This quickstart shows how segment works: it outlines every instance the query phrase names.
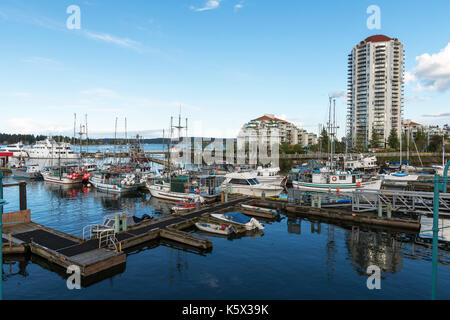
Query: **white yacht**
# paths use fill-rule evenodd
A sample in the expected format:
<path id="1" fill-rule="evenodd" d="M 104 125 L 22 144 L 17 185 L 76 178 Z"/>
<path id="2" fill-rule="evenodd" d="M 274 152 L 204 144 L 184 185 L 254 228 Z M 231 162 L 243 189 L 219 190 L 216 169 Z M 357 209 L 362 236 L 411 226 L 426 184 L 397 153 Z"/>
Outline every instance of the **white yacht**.
<path id="1" fill-rule="evenodd" d="M 279 167 L 274 167 L 264 168 L 260 166 L 256 169 L 255 173 L 257 176 L 258 181 L 263 184 L 268 184 L 277 186 L 281 186 L 283 181 L 286 177 L 279 175 L 280 169 Z"/>
<path id="2" fill-rule="evenodd" d="M 226 175 L 225 178 L 226 178 L 222 185 L 223 191 L 228 187 L 231 194 L 240 194 L 257 197 L 261 197 L 263 194 L 267 197 L 275 197 L 279 195 L 283 191 L 283 187 L 267 184 L 260 183 L 257 176 L 254 172 L 245 172 L 241 173 L 231 173 Z"/>
<path id="3" fill-rule="evenodd" d="M 36 142 L 31 148 L 26 148 L 25 150 L 28 154 L 30 159 L 79 159 L 80 155 L 72 150 L 70 144 L 62 142 L 57 142 L 53 139 L 48 138 L 45 140 Z"/>
<path id="4" fill-rule="evenodd" d="M 6 152 L 13 153 L 13 157 L 18 158 L 28 158 L 28 153 L 25 151 L 24 146 L 22 142 L 17 142 L 19 143 L 8 145 L 0 149 L 0 152 Z"/>
<path id="5" fill-rule="evenodd" d="M 368 156 L 366 157 L 361 154 L 355 159 L 351 158 L 346 158 L 344 161 L 344 170 L 372 170 L 377 168 L 377 160 L 376 156 Z"/>

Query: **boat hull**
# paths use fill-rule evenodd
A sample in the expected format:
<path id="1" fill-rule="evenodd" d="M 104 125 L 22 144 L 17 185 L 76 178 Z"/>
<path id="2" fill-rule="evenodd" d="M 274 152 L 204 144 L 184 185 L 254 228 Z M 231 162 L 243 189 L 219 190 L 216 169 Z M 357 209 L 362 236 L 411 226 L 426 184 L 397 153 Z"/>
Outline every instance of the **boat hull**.
<path id="1" fill-rule="evenodd" d="M 255 219 L 252 218 L 249 222 L 244 224 L 231 220 L 227 219 L 221 214 L 211 214 L 211 217 L 224 221 L 228 222 L 229 223 L 233 223 L 242 226 L 247 230 L 250 231 L 258 228 L 258 226 L 254 223 Z"/>
<path id="2" fill-rule="evenodd" d="M 261 184 L 265 184 L 277 186 L 281 186 L 283 181 L 285 177 L 279 176 L 274 177 L 270 177 L 258 176 L 257 179 Z"/>
<path id="3" fill-rule="evenodd" d="M 92 186 L 100 191 L 108 193 L 121 194 L 136 192 L 140 186 L 139 185 L 127 186 L 123 186 L 112 184 L 103 183 L 95 180 L 96 179 L 89 179 L 89 182 Z"/>
<path id="4" fill-rule="evenodd" d="M 262 197 L 263 192 L 265 196 L 266 197 L 276 197 L 282 193 L 283 189 L 282 187 L 269 189 L 267 188 L 259 188 L 254 186 L 236 185 L 232 185 L 232 188 L 231 193 L 234 194 L 240 194 L 255 197 Z"/>
<path id="5" fill-rule="evenodd" d="M 44 181 L 54 183 L 68 185 L 74 185 L 83 183 L 81 178 L 75 180 L 63 177 L 62 178 L 55 176 L 47 175 L 43 175 L 43 177 Z"/>
<path id="6" fill-rule="evenodd" d="M 211 233 L 219 234 L 224 235 L 228 235 L 232 233 L 231 229 L 228 227 L 222 230 L 221 227 L 221 226 L 215 224 L 205 223 L 195 223 L 195 225 L 199 230 Z"/>
<path id="7" fill-rule="evenodd" d="M 168 191 L 167 188 L 161 187 L 159 186 L 147 185 L 147 189 L 148 189 L 152 197 L 153 197 L 166 200 L 175 201 L 190 201 L 194 200 L 199 199 L 201 203 L 205 202 L 205 200 L 202 196 L 194 194 L 181 193 Z"/>
<path id="8" fill-rule="evenodd" d="M 326 193 L 330 192 L 349 193 L 359 189 L 378 190 L 381 188 L 382 180 L 373 180 L 375 181 L 364 182 L 359 185 L 355 183 L 349 184 L 319 184 L 297 181 L 293 181 L 293 187 L 300 190 L 305 191 L 318 192 L 322 192 Z"/>

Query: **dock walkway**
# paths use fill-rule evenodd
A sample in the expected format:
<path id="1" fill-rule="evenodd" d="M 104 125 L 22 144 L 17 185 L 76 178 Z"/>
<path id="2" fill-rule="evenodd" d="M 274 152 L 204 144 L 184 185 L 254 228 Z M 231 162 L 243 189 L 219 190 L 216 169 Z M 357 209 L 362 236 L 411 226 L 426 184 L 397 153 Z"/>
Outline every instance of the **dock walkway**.
<path id="1" fill-rule="evenodd" d="M 207 250 L 212 247 L 212 243 L 209 239 L 180 230 L 192 225 L 201 218 L 211 213 L 233 207 L 251 199 L 241 197 L 219 205 L 210 205 L 199 210 L 181 215 L 172 215 L 156 220 L 147 220 L 132 226 L 126 230 L 115 234 L 115 238 L 119 244 L 119 251 L 104 247 L 97 238 L 84 240 L 78 237 L 61 232 L 32 222 L 20 223 L 5 226 L 3 235 L 4 243 L 14 247 L 17 252 L 18 248 L 22 248 L 23 252 L 28 251 L 64 268 L 72 265 L 79 266 L 82 277 L 87 277 L 126 263 L 126 254 L 121 250 L 133 247 L 158 238 L 164 238 L 190 245 L 198 249 Z"/>

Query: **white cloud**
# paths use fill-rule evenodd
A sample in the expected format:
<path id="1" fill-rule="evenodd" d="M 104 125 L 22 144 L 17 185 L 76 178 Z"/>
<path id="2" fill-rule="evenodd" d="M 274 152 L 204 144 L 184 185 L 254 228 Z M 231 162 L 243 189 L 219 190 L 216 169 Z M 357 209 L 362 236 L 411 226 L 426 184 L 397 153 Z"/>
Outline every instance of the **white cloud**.
<path id="1" fill-rule="evenodd" d="M 240 10 L 239 9 L 243 8 L 243 4 L 241 3 L 237 4 L 234 6 L 235 11 L 236 10 Z"/>
<path id="2" fill-rule="evenodd" d="M 204 11 L 216 9 L 220 6 L 220 2 L 223 0 L 209 0 L 205 3 L 204 7 L 200 8 L 196 8 L 192 6 L 190 8 L 195 11 Z"/>
<path id="3" fill-rule="evenodd" d="M 141 43 L 138 42 L 127 38 L 121 38 L 113 36 L 109 34 L 94 33 L 94 32 L 89 31 L 85 31 L 85 33 L 84 33 L 88 38 L 105 42 L 114 44 L 122 47 L 127 48 L 133 49 L 139 51 L 141 47 Z"/>
<path id="4" fill-rule="evenodd" d="M 405 102 L 410 103 L 424 102 L 432 100 L 431 99 L 431 98 L 427 96 L 414 96 L 410 97 L 406 97 L 405 99 Z"/>
<path id="5" fill-rule="evenodd" d="M 12 118 L 7 120 L 10 127 L 14 133 L 29 134 L 42 133 L 57 132 L 61 132 L 66 131 L 72 129 L 69 127 L 59 126 L 54 123 L 55 122 L 43 121 L 31 118 Z"/>
<path id="6" fill-rule="evenodd" d="M 22 60 L 25 62 L 35 64 L 53 66 L 57 66 L 61 65 L 61 62 L 58 61 L 50 58 L 40 57 L 29 57 Z"/>
<path id="7" fill-rule="evenodd" d="M 427 114 L 423 115 L 423 117 L 427 117 L 438 118 L 450 117 L 450 112 L 443 112 L 445 113 L 431 114 Z"/>
<path id="8" fill-rule="evenodd" d="M 450 89 L 450 42 L 448 45 L 438 53 L 431 54 L 427 53 L 423 54 L 420 56 L 416 57 L 416 66 L 412 72 L 405 72 L 405 82 L 418 82 L 414 90 L 419 91 L 438 91 L 443 92 Z"/>
<path id="9" fill-rule="evenodd" d="M 347 92 L 343 90 L 336 90 L 338 91 L 334 91 L 329 94 L 329 97 L 339 99 L 344 103 L 347 103 Z"/>

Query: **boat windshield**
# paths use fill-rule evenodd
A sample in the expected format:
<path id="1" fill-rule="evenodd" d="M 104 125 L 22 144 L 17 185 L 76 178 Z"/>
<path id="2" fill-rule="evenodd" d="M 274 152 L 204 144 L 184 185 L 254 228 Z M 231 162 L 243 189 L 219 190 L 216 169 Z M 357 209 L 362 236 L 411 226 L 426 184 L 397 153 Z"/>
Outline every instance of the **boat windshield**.
<path id="1" fill-rule="evenodd" d="M 251 185 L 254 185 L 259 184 L 259 181 L 256 179 L 250 179 L 248 180 Z"/>

